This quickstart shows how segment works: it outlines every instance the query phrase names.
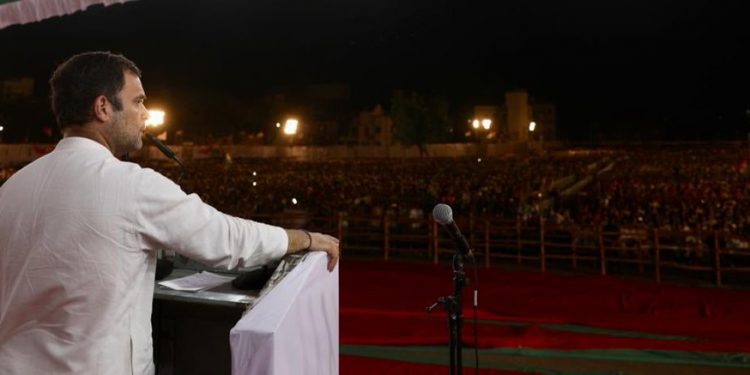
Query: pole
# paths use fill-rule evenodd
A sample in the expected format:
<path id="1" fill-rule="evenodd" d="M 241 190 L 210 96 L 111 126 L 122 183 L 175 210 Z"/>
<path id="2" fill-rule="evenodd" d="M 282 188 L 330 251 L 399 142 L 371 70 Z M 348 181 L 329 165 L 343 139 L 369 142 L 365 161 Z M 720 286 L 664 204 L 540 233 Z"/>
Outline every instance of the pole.
<path id="1" fill-rule="evenodd" d="M 440 297 L 430 306 L 425 309 L 429 313 L 438 306 L 442 306 L 446 309 L 448 321 L 449 339 L 449 359 L 450 375 L 461 375 L 463 367 L 462 364 L 462 336 L 463 314 L 461 293 L 466 284 L 466 277 L 463 267 L 464 255 L 457 251 L 453 258 L 452 266 L 453 268 L 453 295 L 445 297 Z"/>

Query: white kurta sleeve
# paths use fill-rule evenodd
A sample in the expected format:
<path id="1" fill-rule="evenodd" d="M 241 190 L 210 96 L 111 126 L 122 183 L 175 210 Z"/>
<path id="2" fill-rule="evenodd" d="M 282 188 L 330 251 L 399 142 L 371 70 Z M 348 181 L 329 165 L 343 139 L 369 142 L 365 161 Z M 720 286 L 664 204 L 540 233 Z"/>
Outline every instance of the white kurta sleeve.
<path id="1" fill-rule="evenodd" d="M 135 191 L 134 208 L 136 212 L 135 234 L 143 249 L 167 249 L 214 267 L 223 267 L 230 269 L 240 266 L 247 266 L 263 264 L 282 257 L 286 253 L 288 246 L 287 234 L 282 228 L 224 214 L 205 203 L 195 194 L 186 195 L 175 183 L 151 169 L 140 169 Z"/>

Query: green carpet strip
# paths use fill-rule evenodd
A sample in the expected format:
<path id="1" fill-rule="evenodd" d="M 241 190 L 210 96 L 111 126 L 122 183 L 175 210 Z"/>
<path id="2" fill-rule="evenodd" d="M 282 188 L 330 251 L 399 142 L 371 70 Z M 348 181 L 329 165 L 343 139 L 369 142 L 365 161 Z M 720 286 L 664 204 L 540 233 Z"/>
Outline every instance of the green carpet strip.
<path id="1" fill-rule="evenodd" d="M 600 328 L 569 324 L 538 324 L 538 326 L 545 329 L 578 333 L 602 335 L 626 338 L 637 338 L 668 341 L 700 341 L 700 339 L 685 336 L 667 335 L 654 334 L 644 332 L 619 330 Z M 485 325 L 511 326 L 516 327 L 526 327 L 534 325 L 536 323 L 518 322 L 507 322 L 484 320 L 478 320 L 479 323 Z M 473 320 L 465 320 L 465 327 L 469 327 L 473 324 Z"/>
<path id="2" fill-rule="evenodd" d="M 599 361 L 613 361 L 649 363 L 671 365 L 743 368 L 750 369 L 750 355 L 743 353 L 709 353 L 676 351 L 613 349 L 567 350 L 518 348 L 497 348 L 480 350 L 480 368 L 495 369 L 523 372 L 533 372 L 545 374 L 571 374 L 559 370 L 508 363 L 497 356 L 508 356 L 551 359 L 575 359 Z M 416 363 L 440 365 L 448 365 L 448 347 L 422 346 L 382 346 L 360 345 L 341 345 L 340 350 L 340 355 L 352 355 Z M 469 349 L 464 349 L 464 367 L 472 367 L 474 363 L 473 351 Z M 578 374 L 598 374 L 590 373 L 574 372 Z"/>
<path id="3" fill-rule="evenodd" d="M 421 347 L 417 346 L 403 347 L 373 346 L 361 345 L 340 345 L 340 355 L 350 355 L 413 363 L 432 365 L 439 365 L 448 366 L 449 362 L 447 358 L 448 354 L 448 349 L 443 347 Z M 480 368 L 487 369 L 495 369 L 518 372 L 526 372 L 547 375 L 562 375 L 564 373 L 557 370 L 533 366 L 515 364 L 506 362 L 494 361 L 485 361 L 480 349 Z M 474 355 L 464 351 L 464 368 L 473 368 L 474 364 Z M 581 373 L 581 375 L 604 375 L 607 373 Z"/>
<path id="4" fill-rule="evenodd" d="M 591 360 L 619 361 L 688 365 L 718 367 L 750 368 L 750 355 L 743 353 L 713 353 L 686 351 L 647 350 L 627 349 L 598 349 L 576 350 L 535 349 L 525 348 L 494 348 L 496 349 L 480 350 L 480 354 L 490 355 L 497 354 L 544 358 L 573 358 Z"/>

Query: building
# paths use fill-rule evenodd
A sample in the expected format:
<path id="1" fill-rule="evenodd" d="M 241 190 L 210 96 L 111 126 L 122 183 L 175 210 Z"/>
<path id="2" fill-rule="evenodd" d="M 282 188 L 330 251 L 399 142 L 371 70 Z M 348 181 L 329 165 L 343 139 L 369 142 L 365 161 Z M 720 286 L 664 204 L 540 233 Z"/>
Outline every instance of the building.
<path id="1" fill-rule="evenodd" d="M 364 111 L 360 112 L 356 120 L 357 136 L 357 145 L 369 145 L 390 146 L 393 142 L 393 122 L 391 118 L 385 114 L 381 105 L 377 105 L 370 111 Z"/>
<path id="2" fill-rule="evenodd" d="M 533 139 L 538 141 L 545 140 L 557 140 L 556 127 L 556 107 L 553 103 L 547 102 L 539 102 L 530 105 L 531 121 L 535 121 L 536 128 L 534 132 Z"/>
<path id="3" fill-rule="evenodd" d="M 10 100 L 18 98 L 25 98 L 33 96 L 34 86 L 34 78 L 23 77 L 0 81 L 0 100 Z"/>
<path id="4" fill-rule="evenodd" d="M 551 140 L 555 140 L 557 135 L 556 128 L 556 105 L 551 102 L 539 101 L 529 97 L 527 90 L 516 90 L 505 93 L 505 102 L 502 106 L 482 105 L 474 106 L 474 118 L 469 120 L 469 131 L 466 136 L 471 136 L 472 128 L 471 124 L 474 119 L 491 119 L 493 123 L 491 133 L 495 135 L 496 142 L 521 142 Z M 533 131 L 529 128 L 532 122 L 536 125 Z"/>
<path id="5" fill-rule="evenodd" d="M 529 140 L 529 131 L 530 115 L 528 93 L 526 90 L 518 90 L 505 93 L 505 104 L 507 116 L 508 136 L 511 141 L 519 141 L 524 142 Z"/>

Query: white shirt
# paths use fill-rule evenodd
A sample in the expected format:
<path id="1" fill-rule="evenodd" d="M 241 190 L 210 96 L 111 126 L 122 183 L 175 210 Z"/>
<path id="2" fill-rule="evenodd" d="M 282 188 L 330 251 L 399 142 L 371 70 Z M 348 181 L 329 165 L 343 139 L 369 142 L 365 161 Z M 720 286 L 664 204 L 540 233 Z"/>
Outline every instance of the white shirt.
<path id="1" fill-rule="evenodd" d="M 103 145 L 85 138 L 72 137 L 61 140 L 54 151 L 21 169 L 0 188 L 0 374 L 152 374 L 154 370 L 150 323 L 155 267 L 155 249 L 168 249 L 216 267 L 230 268 L 264 263 L 283 256 L 289 244 L 284 229 L 222 214 L 204 203 L 195 194 L 187 195 L 175 184 L 155 171 L 116 159 Z"/>

